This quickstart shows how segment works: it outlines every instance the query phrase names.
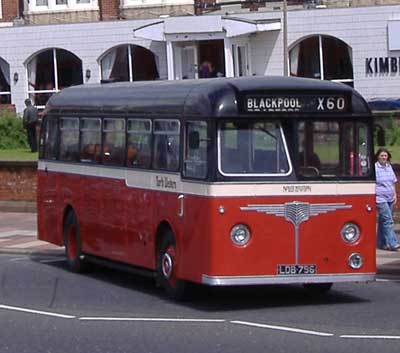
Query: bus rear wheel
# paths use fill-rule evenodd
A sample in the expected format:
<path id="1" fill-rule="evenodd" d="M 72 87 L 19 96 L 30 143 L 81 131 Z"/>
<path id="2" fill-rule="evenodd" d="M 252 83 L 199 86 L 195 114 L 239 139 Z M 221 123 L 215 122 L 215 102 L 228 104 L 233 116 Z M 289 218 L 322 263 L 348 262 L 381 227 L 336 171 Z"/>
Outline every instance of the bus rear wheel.
<path id="1" fill-rule="evenodd" d="M 84 264 L 82 259 L 80 234 L 79 225 L 75 213 L 71 211 L 68 214 L 65 220 L 63 233 L 64 237 L 64 242 L 67 261 L 69 269 L 73 272 L 79 273 L 84 271 Z"/>
<path id="2" fill-rule="evenodd" d="M 186 285 L 185 281 L 178 278 L 176 274 L 176 266 L 178 262 L 178 255 L 176 249 L 176 243 L 175 238 L 172 231 L 168 231 L 161 240 L 157 255 L 157 283 L 163 287 L 169 297 L 176 300 L 182 300 L 185 295 Z"/>

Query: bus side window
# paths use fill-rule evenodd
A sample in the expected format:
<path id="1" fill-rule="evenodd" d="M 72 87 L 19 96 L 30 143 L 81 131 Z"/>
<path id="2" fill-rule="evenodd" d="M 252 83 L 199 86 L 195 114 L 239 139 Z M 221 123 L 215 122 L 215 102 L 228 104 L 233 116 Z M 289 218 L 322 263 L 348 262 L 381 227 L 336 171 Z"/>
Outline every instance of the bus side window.
<path id="1" fill-rule="evenodd" d="M 185 133 L 186 138 L 185 149 L 184 155 L 185 155 L 183 175 L 187 177 L 203 179 L 207 177 L 207 154 L 209 142 L 208 134 L 207 123 L 203 121 L 189 121 L 186 125 Z"/>
<path id="2" fill-rule="evenodd" d="M 154 151 L 153 160 L 153 168 L 162 170 L 177 171 L 179 167 L 180 130 L 180 124 L 178 120 L 154 120 L 154 136 L 153 147 Z"/>
<path id="3" fill-rule="evenodd" d="M 44 158 L 47 159 L 52 160 L 56 160 L 57 158 L 58 150 L 57 146 L 58 140 L 58 120 L 56 119 L 52 119 L 48 117 L 46 120 L 44 135 Z"/>
<path id="4" fill-rule="evenodd" d="M 99 163 L 99 158 L 98 153 L 100 148 L 98 147 L 96 152 L 96 147 L 101 145 L 101 120 L 98 118 L 82 118 L 80 131 L 81 135 L 81 142 L 80 146 L 79 157 L 81 162 L 95 163 Z"/>
<path id="5" fill-rule="evenodd" d="M 113 119 L 105 118 L 103 125 L 103 164 L 108 165 L 117 165 L 121 166 L 124 164 L 125 156 L 125 119 Z"/>
<path id="6" fill-rule="evenodd" d="M 60 118 L 60 144 L 59 159 L 63 161 L 77 161 L 79 154 L 79 118 Z"/>
<path id="7" fill-rule="evenodd" d="M 127 154 L 126 158 L 128 167 L 141 168 L 149 168 L 151 161 L 151 148 L 152 134 L 151 136 L 152 127 L 151 120 L 145 119 L 128 119 L 127 149 Z"/>

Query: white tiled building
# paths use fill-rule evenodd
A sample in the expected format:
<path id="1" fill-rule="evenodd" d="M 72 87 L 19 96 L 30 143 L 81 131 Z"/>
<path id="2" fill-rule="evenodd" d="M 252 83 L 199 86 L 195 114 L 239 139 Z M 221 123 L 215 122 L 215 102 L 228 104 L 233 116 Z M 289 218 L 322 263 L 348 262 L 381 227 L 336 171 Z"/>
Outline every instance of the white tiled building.
<path id="1" fill-rule="evenodd" d="M 214 76 L 269 75 L 284 75 L 284 21 L 282 1 L 232 3 L 225 0 L 198 0 L 33 0 L 29 1 L 0 0 L 0 103 L 15 105 L 17 112 L 22 112 L 24 99 L 30 96 L 37 106 L 43 107 L 50 95 L 69 85 L 97 83 L 101 80 L 129 80 L 197 78 L 205 74 L 201 65 L 205 60 L 212 63 Z M 379 97 L 400 97 L 400 1 L 396 0 L 303 0 L 288 0 L 289 8 L 287 13 L 288 35 L 288 69 L 292 75 L 335 80 L 351 84 L 368 99 Z"/>

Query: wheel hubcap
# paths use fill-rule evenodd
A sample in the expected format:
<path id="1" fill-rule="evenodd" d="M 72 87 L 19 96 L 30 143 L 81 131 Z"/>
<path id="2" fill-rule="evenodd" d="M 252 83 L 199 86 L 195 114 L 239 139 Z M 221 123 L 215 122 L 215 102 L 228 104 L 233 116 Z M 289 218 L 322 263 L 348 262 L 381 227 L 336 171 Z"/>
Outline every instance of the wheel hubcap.
<path id="1" fill-rule="evenodd" d="M 169 253 L 165 252 L 162 259 L 162 272 L 165 277 L 165 278 L 170 279 L 172 275 L 173 269 L 173 262 L 171 257 Z"/>

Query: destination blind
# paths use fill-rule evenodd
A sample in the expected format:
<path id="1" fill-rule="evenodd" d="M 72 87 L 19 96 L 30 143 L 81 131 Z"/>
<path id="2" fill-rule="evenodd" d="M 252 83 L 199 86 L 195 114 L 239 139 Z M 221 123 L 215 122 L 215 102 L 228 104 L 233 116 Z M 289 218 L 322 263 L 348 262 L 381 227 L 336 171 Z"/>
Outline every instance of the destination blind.
<path id="1" fill-rule="evenodd" d="M 280 96 L 274 95 L 246 95 L 244 101 L 244 112 L 290 112 L 319 113 L 346 112 L 348 104 L 344 95 L 318 95 L 314 96 L 300 95 L 284 95 Z"/>

